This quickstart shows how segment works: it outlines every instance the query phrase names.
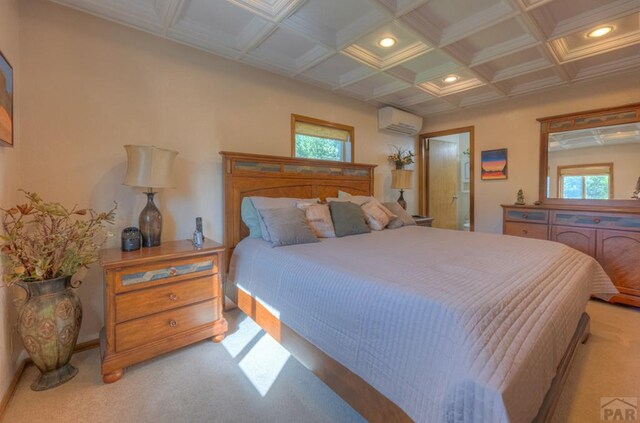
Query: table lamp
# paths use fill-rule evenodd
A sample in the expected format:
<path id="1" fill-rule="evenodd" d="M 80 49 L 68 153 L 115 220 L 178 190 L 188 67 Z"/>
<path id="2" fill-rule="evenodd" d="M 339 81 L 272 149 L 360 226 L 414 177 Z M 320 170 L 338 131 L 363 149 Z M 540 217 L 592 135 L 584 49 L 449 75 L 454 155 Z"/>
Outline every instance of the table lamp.
<path id="1" fill-rule="evenodd" d="M 143 240 L 143 247 L 151 247 L 161 245 L 162 217 L 161 213 L 154 203 L 154 189 L 175 187 L 170 178 L 172 164 L 178 152 L 153 146 L 131 145 L 124 145 L 128 158 L 127 173 L 123 185 L 146 188 L 147 203 L 139 217 L 139 227 Z"/>
<path id="2" fill-rule="evenodd" d="M 392 178 L 391 189 L 400 189 L 400 195 L 397 201 L 406 211 L 407 204 L 403 197 L 404 189 L 412 189 L 412 170 L 398 169 L 393 169 L 392 172 Z"/>

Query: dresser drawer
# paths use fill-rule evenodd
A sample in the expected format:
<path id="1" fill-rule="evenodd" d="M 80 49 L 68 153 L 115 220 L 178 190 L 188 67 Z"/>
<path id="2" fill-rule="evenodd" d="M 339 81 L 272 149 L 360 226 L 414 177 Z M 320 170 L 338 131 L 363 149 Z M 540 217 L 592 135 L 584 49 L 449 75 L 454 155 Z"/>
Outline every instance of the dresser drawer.
<path id="1" fill-rule="evenodd" d="M 175 260 L 168 262 L 162 262 L 146 265 L 120 269 L 115 274 L 116 278 L 115 289 L 117 293 L 140 289 L 152 286 L 177 282 L 188 279 L 212 275 L 218 273 L 219 264 L 217 255 Z"/>
<path id="2" fill-rule="evenodd" d="M 120 294 L 115 297 L 116 311 L 116 322 L 119 323 L 163 311 L 176 308 L 214 298 L 219 295 L 218 288 L 218 275 L 214 275 L 186 281 Z"/>
<path id="3" fill-rule="evenodd" d="M 162 312 L 146 317 L 115 325 L 116 352 L 123 351 L 174 335 L 216 321 L 221 317 L 218 301 L 214 299 L 193 305 Z"/>
<path id="4" fill-rule="evenodd" d="M 640 216 L 636 215 L 622 215 L 605 213 L 587 212 L 574 212 L 554 211 L 552 218 L 553 224 L 568 226 L 574 226 L 589 227 L 607 229 L 620 229 L 625 230 L 640 231 Z"/>
<path id="5" fill-rule="evenodd" d="M 505 216 L 505 220 L 509 221 L 520 222 L 549 223 L 549 211 L 545 210 L 529 209 L 518 208 L 516 209 L 506 209 Z"/>
<path id="6" fill-rule="evenodd" d="M 528 223 L 506 222 L 504 234 L 509 235 L 530 238 L 548 240 L 548 226 L 543 224 Z"/>

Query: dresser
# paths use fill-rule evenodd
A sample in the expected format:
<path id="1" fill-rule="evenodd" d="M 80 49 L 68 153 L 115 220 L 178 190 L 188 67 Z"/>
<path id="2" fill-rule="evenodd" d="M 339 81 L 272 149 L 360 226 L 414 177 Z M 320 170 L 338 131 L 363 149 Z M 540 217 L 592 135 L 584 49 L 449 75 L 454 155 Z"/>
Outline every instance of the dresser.
<path id="1" fill-rule="evenodd" d="M 110 384 L 119 380 L 128 366 L 207 338 L 217 342 L 223 339 L 227 330 L 227 323 L 222 314 L 223 298 L 221 286 L 222 267 L 224 262 L 224 246 L 208 240 L 197 250 L 190 241 L 163 242 L 160 246 L 124 253 L 118 248 L 101 250 L 100 263 L 104 270 L 104 317 L 105 325 L 100 334 L 103 382 Z"/>
<path id="2" fill-rule="evenodd" d="M 525 206 L 503 205 L 503 234 L 561 242 L 597 259 L 620 292 L 609 301 L 640 307 L 640 211 L 610 208 L 607 212 L 600 208 L 556 205 L 542 206 Z"/>

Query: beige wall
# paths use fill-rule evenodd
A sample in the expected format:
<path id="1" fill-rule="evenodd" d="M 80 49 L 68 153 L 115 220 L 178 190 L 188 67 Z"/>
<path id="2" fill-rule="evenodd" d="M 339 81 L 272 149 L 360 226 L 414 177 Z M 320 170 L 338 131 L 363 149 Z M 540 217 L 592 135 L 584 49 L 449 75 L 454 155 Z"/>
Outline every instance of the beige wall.
<path id="1" fill-rule="evenodd" d="M 474 205 L 475 209 L 475 231 L 502 233 L 502 211 L 499 204 L 515 203 L 518 189 L 524 189 L 526 203 L 532 203 L 538 199 L 539 149 L 539 125 L 536 119 L 547 116 L 626 104 L 639 101 L 640 97 L 640 73 L 635 72 L 551 90 L 502 102 L 435 116 L 426 119 L 422 132 L 431 132 L 467 126 L 475 126 L 475 181 Z M 508 147 L 509 174 L 507 180 L 499 181 L 480 181 L 480 159 L 481 151 Z"/>
<path id="2" fill-rule="evenodd" d="M 549 156 L 550 197 L 557 197 L 558 166 L 576 165 L 580 164 L 613 163 L 613 191 L 615 199 L 630 199 L 635 189 L 636 182 L 640 176 L 640 142 L 630 144 L 618 144 L 586 148 L 553 151 Z"/>
<path id="3" fill-rule="evenodd" d="M 15 311 L 11 302 L 12 294 L 10 289 L 3 286 L 0 290 L 0 400 L 5 393 L 13 377 L 16 367 L 18 349 L 18 344 L 14 330 Z M 6 207 L 16 202 L 16 190 L 20 186 L 21 174 L 20 170 L 21 136 L 19 129 L 20 108 L 21 102 L 19 96 L 14 100 L 14 130 L 15 148 L 0 146 L 0 207 Z M 14 69 L 14 92 L 20 93 L 21 87 L 20 82 L 22 78 L 20 72 L 19 59 L 18 0 L 0 0 L 0 49 Z"/>
<path id="4" fill-rule="evenodd" d="M 390 165 L 385 161 L 389 143 L 413 147 L 415 142 L 411 137 L 388 135 L 377 131 L 377 112 L 373 106 L 262 71 L 41 0 L 30 0 L 22 3 L 21 23 L 22 79 L 29 82 L 22 89 L 24 159 L 28 169 L 22 181 L 26 188 L 37 191 L 47 198 L 67 203 L 106 209 L 116 200 L 119 207 L 112 245 L 118 245 L 119 233 L 124 226 L 135 225 L 144 201 L 141 191 L 122 185 L 126 163 L 124 144 L 152 144 L 180 151 L 176 162 L 177 188 L 161 192 L 157 199 L 165 219 L 163 240 L 191 237 L 194 227 L 194 218 L 202 215 L 206 237 L 222 241 L 222 175 L 219 151 L 226 150 L 281 155 L 290 155 L 290 114 L 295 113 L 355 126 L 355 158 L 357 162 L 377 163 L 375 192 L 377 197 L 393 201 L 399 194 L 390 188 Z M 80 341 L 95 338 L 103 322 L 102 277 L 96 265 L 86 274 L 80 291 L 85 316 Z M 407 192 L 410 207 L 414 207 L 413 192 Z"/>

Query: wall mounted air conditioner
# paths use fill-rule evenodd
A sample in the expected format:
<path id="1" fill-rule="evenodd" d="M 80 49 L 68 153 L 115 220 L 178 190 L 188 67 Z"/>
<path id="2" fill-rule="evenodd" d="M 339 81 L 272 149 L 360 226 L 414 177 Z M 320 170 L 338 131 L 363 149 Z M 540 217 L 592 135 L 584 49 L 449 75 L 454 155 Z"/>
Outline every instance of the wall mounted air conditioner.
<path id="1" fill-rule="evenodd" d="M 412 136 L 418 134 L 422 127 L 423 118 L 392 107 L 384 107 L 378 110 L 378 128 L 390 132 L 403 134 Z"/>

